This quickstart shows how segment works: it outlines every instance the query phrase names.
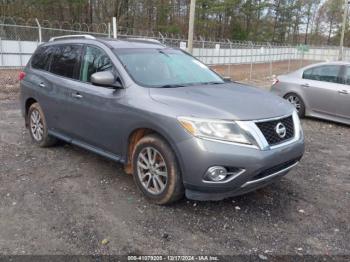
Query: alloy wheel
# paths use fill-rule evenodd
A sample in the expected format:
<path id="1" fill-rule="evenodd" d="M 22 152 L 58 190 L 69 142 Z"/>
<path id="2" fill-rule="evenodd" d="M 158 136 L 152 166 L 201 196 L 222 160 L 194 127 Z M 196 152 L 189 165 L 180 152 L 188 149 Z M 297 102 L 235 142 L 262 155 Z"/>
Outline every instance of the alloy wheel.
<path id="1" fill-rule="evenodd" d="M 301 107 L 301 103 L 300 99 L 297 96 L 291 95 L 287 97 L 287 100 L 296 108 L 297 112 L 299 112 Z"/>
<path id="2" fill-rule="evenodd" d="M 35 109 L 31 112 L 30 119 L 30 128 L 32 135 L 35 140 L 39 142 L 43 139 L 44 131 L 44 127 L 42 118 L 40 115 L 39 111 L 36 109 Z"/>
<path id="3" fill-rule="evenodd" d="M 168 179 L 168 174 L 167 167 L 165 161 L 163 157 L 159 151 L 152 147 L 148 146 L 141 150 L 138 156 L 137 161 L 137 171 L 139 179 L 142 185 L 148 192 L 152 194 L 157 195 L 161 194 L 165 189 L 167 185 Z"/>

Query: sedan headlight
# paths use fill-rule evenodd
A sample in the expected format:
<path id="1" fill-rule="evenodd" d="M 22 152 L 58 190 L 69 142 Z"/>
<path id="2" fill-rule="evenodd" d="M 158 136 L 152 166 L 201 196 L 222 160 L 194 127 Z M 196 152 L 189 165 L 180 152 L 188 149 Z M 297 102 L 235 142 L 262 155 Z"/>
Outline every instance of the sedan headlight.
<path id="1" fill-rule="evenodd" d="M 188 117 L 179 117 L 178 119 L 181 124 L 188 132 L 197 137 L 231 142 L 252 145 L 256 145 L 255 140 L 236 123 L 234 121 L 214 120 L 203 119 Z"/>
<path id="2" fill-rule="evenodd" d="M 301 139 L 299 138 L 303 136 L 303 131 L 298 113 L 295 109 L 292 116 L 293 118 L 295 129 L 296 135 L 296 139 Z"/>

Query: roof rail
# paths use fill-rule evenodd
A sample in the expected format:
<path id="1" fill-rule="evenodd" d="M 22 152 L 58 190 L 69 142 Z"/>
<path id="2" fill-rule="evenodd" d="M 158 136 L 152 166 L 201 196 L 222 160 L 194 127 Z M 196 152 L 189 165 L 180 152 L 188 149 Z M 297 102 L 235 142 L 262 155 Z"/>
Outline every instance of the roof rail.
<path id="1" fill-rule="evenodd" d="M 162 45 L 164 46 L 165 45 L 158 40 L 149 38 L 127 38 L 124 40 L 129 41 L 137 42 L 146 43 L 150 43 Z"/>
<path id="2" fill-rule="evenodd" d="M 76 39 L 82 38 L 95 40 L 96 38 L 94 36 L 90 35 L 66 35 L 62 36 L 54 37 L 50 38 L 49 42 L 51 42 L 59 40 L 71 39 L 78 38 Z"/>

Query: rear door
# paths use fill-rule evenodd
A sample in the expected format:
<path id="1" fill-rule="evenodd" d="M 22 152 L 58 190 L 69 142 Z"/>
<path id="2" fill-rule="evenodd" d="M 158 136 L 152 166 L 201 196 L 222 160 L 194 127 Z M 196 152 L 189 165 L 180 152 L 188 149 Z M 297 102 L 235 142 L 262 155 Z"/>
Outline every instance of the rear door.
<path id="1" fill-rule="evenodd" d="M 24 97 L 32 97 L 36 99 L 39 103 L 43 110 L 46 116 L 46 120 L 49 127 L 51 128 L 53 124 L 50 115 L 52 111 L 51 103 L 50 94 L 52 90 L 52 84 L 50 80 L 50 73 L 48 73 L 50 62 L 52 56 L 55 51 L 55 47 L 51 46 L 42 46 L 44 47 L 39 47 L 31 59 L 30 64 L 29 74 L 27 76 L 26 81 L 21 82 L 26 88 L 21 90 L 26 94 L 23 94 Z"/>
<path id="2" fill-rule="evenodd" d="M 346 66 L 344 72 L 344 84 L 339 86 L 338 88 L 338 92 L 336 101 L 337 107 L 337 115 L 342 118 L 343 118 L 348 121 L 350 120 L 350 66 Z"/>
<path id="3" fill-rule="evenodd" d="M 117 78 L 118 73 L 110 58 L 102 48 L 92 45 L 88 45 L 84 48 L 84 52 L 82 59 L 80 73 L 79 84 L 71 86 L 69 92 L 71 93 L 67 95 L 67 109 L 69 112 L 69 116 L 67 119 L 67 126 L 69 126 L 72 138 L 96 148 L 101 149 L 109 153 L 119 154 L 120 150 L 120 138 L 121 124 L 124 114 L 124 108 L 120 103 L 124 96 L 125 89 L 115 89 L 106 87 L 96 86 L 91 83 L 91 76 L 93 73 L 110 70 Z"/>
<path id="4" fill-rule="evenodd" d="M 71 95 L 72 91 L 71 89 L 80 84 L 79 83 L 78 78 L 79 78 L 80 60 L 82 55 L 83 45 L 79 44 L 62 44 L 58 45 L 55 45 L 56 50 L 52 57 L 48 75 L 47 78 L 51 85 L 47 100 L 50 108 L 50 119 L 52 123 L 51 127 L 52 131 L 60 135 L 63 135 L 70 138 L 72 134 L 70 123 L 70 117 L 72 108 L 69 107 L 69 102 L 66 98 Z"/>
<path id="5" fill-rule="evenodd" d="M 338 94 L 339 85 L 341 85 L 341 65 L 324 65 L 311 68 L 304 71 L 303 76 L 302 83 L 301 83 L 305 96 L 305 101 L 308 105 L 312 111 L 319 113 L 324 114 L 335 116 L 336 114 L 336 106 L 335 102 Z"/>

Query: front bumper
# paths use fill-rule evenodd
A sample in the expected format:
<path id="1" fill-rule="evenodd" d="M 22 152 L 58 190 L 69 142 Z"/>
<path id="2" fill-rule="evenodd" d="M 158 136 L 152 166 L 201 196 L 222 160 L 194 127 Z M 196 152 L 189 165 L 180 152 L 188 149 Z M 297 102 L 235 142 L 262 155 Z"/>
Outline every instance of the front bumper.
<path id="1" fill-rule="evenodd" d="M 280 147 L 274 149 L 264 150 L 246 147 L 234 144 L 206 140 L 194 137 L 177 144 L 178 152 L 182 152 L 180 158 L 185 189 L 187 198 L 197 200 L 219 200 L 230 197 L 247 193 L 257 189 L 263 187 L 282 176 L 287 174 L 300 160 L 304 152 L 304 138 L 302 137 L 293 143 Z M 208 183 L 202 179 L 207 169 L 212 166 L 222 166 L 230 168 L 239 168 L 245 171 L 239 175 L 226 183 Z"/>

